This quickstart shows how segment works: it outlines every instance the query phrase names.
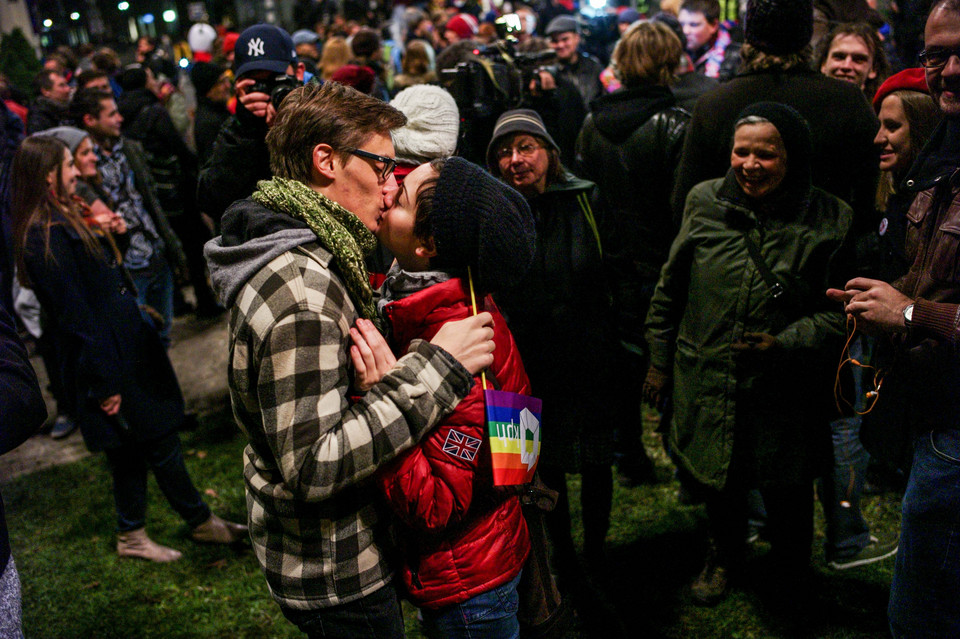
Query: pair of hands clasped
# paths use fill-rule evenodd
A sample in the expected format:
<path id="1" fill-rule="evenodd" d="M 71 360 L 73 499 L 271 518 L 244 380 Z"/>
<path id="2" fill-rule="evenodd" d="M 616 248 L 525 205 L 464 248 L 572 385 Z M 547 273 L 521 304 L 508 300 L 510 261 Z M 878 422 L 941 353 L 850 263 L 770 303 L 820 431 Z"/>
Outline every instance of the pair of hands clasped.
<path id="1" fill-rule="evenodd" d="M 472 376 L 493 364 L 494 336 L 492 315 L 486 311 L 475 316 L 444 324 L 430 342 L 458 360 Z M 350 355 L 355 368 L 355 388 L 360 391 L 367 391 L 392 369 L 397 360 L 386 341 L 371 321 L 359 318 L 354 327 L 350 329 L 351 338 L 354 343 L 350 348 Z"/>

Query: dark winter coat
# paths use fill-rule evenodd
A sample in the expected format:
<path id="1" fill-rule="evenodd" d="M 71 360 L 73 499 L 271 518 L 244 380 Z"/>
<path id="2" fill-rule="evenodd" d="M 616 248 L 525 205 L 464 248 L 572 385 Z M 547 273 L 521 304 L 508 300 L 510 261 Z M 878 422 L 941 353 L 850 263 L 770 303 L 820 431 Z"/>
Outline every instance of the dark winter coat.
<path id="1" fill-rule="evenodd" d="M 846 243 L 852 216 L 849 206 L 819 189 L 810 189 L 808 196 L 784 198 L 789 203 L 767 213 L 756 213 L 730 173 L 726 178 L 701 183 L 689 193 L 682 227 L 674 243 L 652 300 L 645 327 L 652 366 L 672 374 L 674 411 L 669 433 L 670 446 L 680 464 L 703 484 L 722 490 L 735 449 L 752 485 L 797 484 L 812 476 L 821 462 L 829 458 L 828 410 L 838 344 L 844 330 L 844 316 L 823 293 L 829 286 L 842 287 L 848 278 L 852 248 Z M 767 333 L 777 338 L 778 349 L 753 357 L 735 355 L 730 345 L 742 340 L 745 332 Z M 783 302 L 775 301 L 747 247 L 746 233 L 754 239 L 768 268 L 786 285 Z"/>
<path id="2" fill-rule="evenodd" d="M 221 128 L 230 115 L 225 104 L 220 104 L 201 96 L 198 100 L 194 126 L 194 139 L 199 163 L 203 164 L 212 153 L 214 144 Z"/>
<path id="3" fill-rule="evenodd" d="M 644 284 L 652 285 L 656 282 L 677 230 L 670 213 L 669 203 L 683 140 L 690 114 L 674 106 L 675 98 L 667 87 L 649 86 L 621 90 L 595 99 L 578 139 L 577 152 L 577 174 L 596 183 L 605 214 L 604 259 L 616 269 L 615 292 L 621 338 L 635 344 L 642 344 L 642 323 L 646 313 L 646 299 L 640 294 Z"/>
<path id="4" fill-rule="evenodd" d="M 86 444 L 93 451 L 117 447 L 129 441 L 144 442 L 175 431 L 183 419 L 183 399 L 172 366 L 155 328 L 142 315 L 132 283 L 107 246 L 103 245 L 102 256 L 92 257 L 74 230 L 61 218 L 50 228 L 50 260 L 44 254 L 44 231 L 35 225 L 28 233 L 25 249 L 26 269 L 30 284 L 50 320 L 45 329 L 55 336 L 62 369 L 50 373 L 60 375 L 65 392 L 74 396 L 75 415 Z M 99 408 L 99 401 L 117 394 L 121 395 L 121 418 L 108 416 Z"/>
<path id="5" fill-rule="evenodd" d="M 37 431 L 46 419 L 47 413 L 36 375 L 23 345 L 18 336 L 13 319 L 0 303 L 0 415 L 2 419 L 0 430 L 0 454 L 6 453 L 17 447 Z M 10 554 L 10 549 L 2 502 L 0 500 L 0 575 L 6 568 Z"/>
<path id="6" fill-rule="evenodd" d="M 69 120 L 68 113 L 68 104 L 62 104 L 42 96 L 37 98 L 29 110 L 27 118 L 26 127 L 28 135 L 41 131 L 67 124 L 72 124 Z"/>
<path id="7" fill-rule="evenodd" d="M 684 209 L 684 200 L 693 186 L 703 181 L 724 176 L 729 167 L 731 142 L 736 118 L 745 107 L 760 101 L 775 101 L 791 106 L 806 119 L 811 129 L 813 146 L 812 183 L 849 204 L 854 209 L 855 225 L 868 224 L 873 219 L 879 159 L 873 140 L 880 123 L 859 89 L 850 84 L 804 68 L 787 71 L 760 71 L 743 73 L 700 98 L 694 110 L 685 141 L 673 201 L 674 214 L 679 217 Z"/>
<path id="8" fill-rule="evenodd" d="M 531 546 L 517 495 L 505 496 L 494 490 L 491 468 L 491 454 L 487 437 L 483 390 L 478 375 L 470 392 L 442 422 L 414 447 L 380 471 L 379 479 L 388 503 L 403 525 L 398 535 L 404 548 L 403 581 L 414 604 L 434 608 L 459 603 L 508 582 L 520 572 Z M 390 324 L 393 351 L 404 354 L 414 339 L 430 340 L 445 323 L 472 316 L 469 288 L 463 280 L 456 278 L 429 287 L 385 306 L 384 313 Z M 494 363 L 488 370 L 488 383 L 493 375 L 503 391 L 530 395 L 530 384 L 506 321 L 489 298 L 480 301 L 481 310 L 491 311 L 494 317 Z M 445 444 L 452 433 L 482 442 L 473 453 L 453 454 Z"/>
<path id="9" fill-rule="evenodd" d="M 187 212 L 193 214 L 196 210 L 195 200 L 197 163 L 196 156 L 189 148 L 177 130 L 169 113 L 156 96 L 147 87 L 128 91 L 118 98 L 118 108 L 123 118 L 123 136 L 136 140 L 143 146 L 146 160 L 155 183 L 157 197 L 165 213 L 171 217 Z"/>
<path id="10" fill-rule="evenodd" d="M 692 112 L 697 102 L 701 96 L 706 94 L 719 86 L 719 81 L 713 78 L 709 78 L 701 74 L 694 72 L 688 72 L 680 75 L 671 88 L 677 101 L 678 106 L 688 111 Z"/>
<path id="11" fill-rule="evenodd" d="M 226 209 L 234 202 L 249 196 L 253 193 L 259 180 L 270 179 L 269 154 L 265 140 L 267 128 L 262 118 L 249 117 L 241 121 L 240 116 L 235 114 L 229 118 L 220 130 L 210 155 L 200 171 L 197 196 L 200 209 L 218 223 Z M 238 104 L 238 112 L 243 107 Z"/>
<path id="12" fill-rule="evenodd" d="M 536 252 L 533 264 L 522 282 L 515 288 L 495 294 L 494 298 L 507 318 L 531 382 L 533 395 L 542 399 L 550 414 L 553 441 L 563 442 L 584 431 L 609 428 L 613 426 L 604 416 L 608 406 L 603 394 L 614 346 L 610 301 L 597 238 L 582 202 L 590 199 L 595 188 L 594 184 L 567 174 L 567 181 L 549 185 L 544 193 L 528 200 L 536 223 Z M 552 450 L 541 459 L 545 465 L 553 465 Z M 597 210 L 593 220 L 602 227 L 602 212 Z"/>

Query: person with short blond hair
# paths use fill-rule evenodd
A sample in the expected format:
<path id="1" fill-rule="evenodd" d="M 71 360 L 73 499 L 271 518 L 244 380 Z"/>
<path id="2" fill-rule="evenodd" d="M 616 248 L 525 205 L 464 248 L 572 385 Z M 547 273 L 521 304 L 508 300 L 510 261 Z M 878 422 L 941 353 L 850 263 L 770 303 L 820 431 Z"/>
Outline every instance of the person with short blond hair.
<path id="1" fill-rule="evenodd" d="M 690 114 L 678 106 L 670 87 L 683 48 L 678 37 L 668 26 L 658 22 L 637 22 L 627 30 L 614 51 L 615 71 L 624 87 L 594 101 L 577 141 L 577 175 L 596 183 L 603 210 L 610 212 L 609 234 L 604 239 L 604 256 L 611 267 L 619 342 L 625 345 L 615 366 L 620 378 L 628 380 L 625 396 L 638 396 L 640 381 L 647 367 L 646 345 L 641 330 L 651 295 L 677 229 L 671 218 L 669 204 L 673 180 Z M 623 426 L 619 431 L 618 470 L 633 484 L 655 482 L 655 473 L 639 436 L 639 403 L 620 402 Z"/>

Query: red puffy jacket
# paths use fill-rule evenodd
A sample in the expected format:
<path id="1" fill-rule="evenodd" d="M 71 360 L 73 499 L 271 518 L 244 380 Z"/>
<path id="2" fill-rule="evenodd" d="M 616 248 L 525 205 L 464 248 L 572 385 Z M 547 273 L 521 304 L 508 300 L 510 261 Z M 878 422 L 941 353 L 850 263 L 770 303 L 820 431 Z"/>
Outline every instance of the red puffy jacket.
<path id="1" fill-rule="evenodd" d="M 382 469 L 379 478 L 389 505 L 403 523 L 398 532 L 405 550 L 403 579 L 411 598 L 419 607 L 438 608 L 463 601 L 506 583 L 519 573 L 531 547 L 518 496 L 501 494 L 493 488 L 490 447 L 487 443 L 483 394 L 479 375 L 472 390 L 446 419 L 417 445 Z M 469 293 L 457 277 L 386 305 L 385 313 L 392 326 L 392 342 L 397 352 L 404 352 L 413 339 L 431 339 L 445 322 L 467 318 L 472 314 Z M 530 394 L 530 384 L 506 321 L 488 296 L 479 310 L 493 313 L 495 350 L 492 370 L 502 390 Z M 488 388 L 493 388 L 488 372 Z"/>

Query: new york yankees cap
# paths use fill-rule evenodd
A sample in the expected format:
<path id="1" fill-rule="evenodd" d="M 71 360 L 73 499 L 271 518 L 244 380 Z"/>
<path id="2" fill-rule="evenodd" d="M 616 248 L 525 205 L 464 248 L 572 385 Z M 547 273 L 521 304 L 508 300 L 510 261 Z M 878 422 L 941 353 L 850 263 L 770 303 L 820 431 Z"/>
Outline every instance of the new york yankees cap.
<path id="1" fill-rule="evenodd" d="M 237 78 L 251 71 L 265 70 L 276 73 L 284 73 L 291 64 L 296 66 L 297 62 L 295 47 L 291 36 L 284 30 L 273 25 L 259 24 L 248 28 L 241 33 L 235 44 L 234 74 Z"/>

